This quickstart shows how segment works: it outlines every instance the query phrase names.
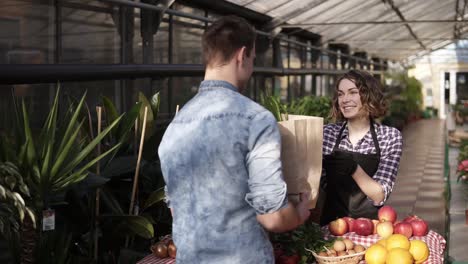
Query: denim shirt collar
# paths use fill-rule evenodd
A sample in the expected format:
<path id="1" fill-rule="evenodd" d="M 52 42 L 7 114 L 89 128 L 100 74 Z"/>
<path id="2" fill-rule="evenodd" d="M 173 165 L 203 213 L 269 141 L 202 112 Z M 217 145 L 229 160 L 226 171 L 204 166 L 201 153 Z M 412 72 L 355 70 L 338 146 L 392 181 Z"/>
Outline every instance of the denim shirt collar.
<path id="1" fill-rule="evenodd" d="M 203 90 L 208 90 L 214 88 L 226 88 L 236 92 L 238 91 L 237 87 L 236 87 L 232 84 L 226 81 L 220 80 L 205 80 L 201 82 L 199 89 L 200 91 Z"/>

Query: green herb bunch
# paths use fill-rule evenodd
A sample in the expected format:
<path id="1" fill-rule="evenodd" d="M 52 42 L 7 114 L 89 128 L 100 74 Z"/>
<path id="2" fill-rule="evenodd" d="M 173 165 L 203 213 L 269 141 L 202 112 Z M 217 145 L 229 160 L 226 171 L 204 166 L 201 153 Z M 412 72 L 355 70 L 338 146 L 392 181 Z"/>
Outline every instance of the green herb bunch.
<path id="1" fill-rule="evenodd" d="M 296 254 L 300 256 L 300 264 L 312 263 L 315 259 L 310 251 L 319 252 L 324 250 L 324 247 L 331 248 L 335 239 L 329 240 L 324 239 L 324 236 L 319 225 L 312 222 L 310 222 L 303 225 L 292 231 L 278 234 L 274 234 L 272 237 L 273 244 L 281 246 L 288 255 Z"/>

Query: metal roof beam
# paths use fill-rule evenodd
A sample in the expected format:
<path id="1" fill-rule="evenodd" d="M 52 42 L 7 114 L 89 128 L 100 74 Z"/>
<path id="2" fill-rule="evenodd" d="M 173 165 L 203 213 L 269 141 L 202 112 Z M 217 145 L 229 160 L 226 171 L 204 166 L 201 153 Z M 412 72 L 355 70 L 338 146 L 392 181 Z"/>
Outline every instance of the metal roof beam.
<path id="1" fill-rule="evenodd" d="M 336 25 L 351 25 L 374 24 L 400 24 L 423 23 L 455 23 L 468 22 L 468 20 L 407 20 L 403 21 L 354 21 L 332 22 L 316 22 L 308 23 L 292 24 L 282 25 L 282 28 L 299 27 L 321 26 Z"/>
<path id="2" fill-rule="evenodd" d="M 399 9 L 394 3 L 393 0 L 382 0 L 384 4 L 389 4 L 390 6 L 397 15 L 402 21 L 406 22 L 406 20 L 405 18 Z M 405 26 L 413 37 L 419 44 L 424 50 L 428 49 L 426 47 L 418 37 L 413 30 L 410 25 L 406 23 Z"/>
<path id="3" fill-rule="evenodd" d="M 327 1 L 328 0 L 317 0 L 308 3 L 304 6 L 301 8 L 294 9 L 294 10 L 280 17 L 275 18 L 264 27 L 268 30 L 272 30 L 281 25 L 285 22 L 305 12 L 304 11 L 304 10 L 308 10 L 317 6 Z"/>
<path id="4" fill-rule="evenodd" d="M 458 21 L 462 22 L 466 22 L 464 19 L 465 12 L 467 5 L 467 0 L 465 0 L 463 1 L 463 5 L 461 8 L 460 4 L 460 0 L 458 0 L 456 1 L 455 10 L 455 20 Z M 458 23 L 454 25 L 454 37 L 455 39 L 460 37 L 463 33 L 465 24 L 458 24 Z"/>

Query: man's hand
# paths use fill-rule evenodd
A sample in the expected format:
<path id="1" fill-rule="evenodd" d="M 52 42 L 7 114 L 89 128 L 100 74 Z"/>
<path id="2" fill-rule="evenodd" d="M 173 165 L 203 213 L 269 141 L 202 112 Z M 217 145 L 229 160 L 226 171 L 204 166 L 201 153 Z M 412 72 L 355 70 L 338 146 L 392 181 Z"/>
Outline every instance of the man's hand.
<path id="1" fill-rule="evenodd" d="M 295 205 L 289 201 L 287 206 L 275 212 L 261 215 L 257 215 L 257 219 L 262 226 L 269 231 L 279 233 L 289 231 L 294 229 L 303 224 L 307 220 L 310 215 L 310 212 L 308 207 L 310 203 L 310 192 L 300 194 L 300 201 Z"/>
<path id="2" fill-rule="evenodd" d="M 298 213 L 300 222 L 300 224 L 302 224 L 309 218 L 310 214 L 309 208 L 310 200 L 310 192 L 305 192 L 307 193 L 301 193 L 300 196 L 300 202 L 296 205 L 296 209 Z"/>

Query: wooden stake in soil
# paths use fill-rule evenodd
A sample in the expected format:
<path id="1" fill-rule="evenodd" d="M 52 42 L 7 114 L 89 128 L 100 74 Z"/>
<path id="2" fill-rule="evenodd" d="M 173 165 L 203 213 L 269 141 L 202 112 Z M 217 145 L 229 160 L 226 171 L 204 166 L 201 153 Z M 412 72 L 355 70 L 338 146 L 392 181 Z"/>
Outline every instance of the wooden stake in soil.
<path id="1" fill-rule="evenodd" d="M 136 167 L 134 179 L 133 184 L 132 193 L 129 211 L 129 215 L 133 215 L 133 206 L 134 206 L 136 190 L 138 185 L 139 170 L 140 166 L 141 159 L 144 143 L 144 139 L 146 127 L 146 123 L 148 107 L 145 107 L 144 114 L 142 129 L 140 141 L 139 149 Z"/>
<path id="2" fill-rule="evenodd" d="M 99 224 L 100 202 L 100 190 L 98 187 L 96 191 L 95 202 L 95 216 L 94 237 L 94 258 L 97 262 L 98 256 L 98 228 Z M 102 126 L 102 107 L 97 106 L 99 107 L 96 107 L 98 123 L 98 132 L 97 130 L 98 136 L 101 132 Z M 96 173 L 99 177 L 100 173 L 100 161 L 97 162 L 96 171 Z M 100 156 L 101 152 L 101 146 L 100 142 L 97 146 L 97 156 Z"/>

